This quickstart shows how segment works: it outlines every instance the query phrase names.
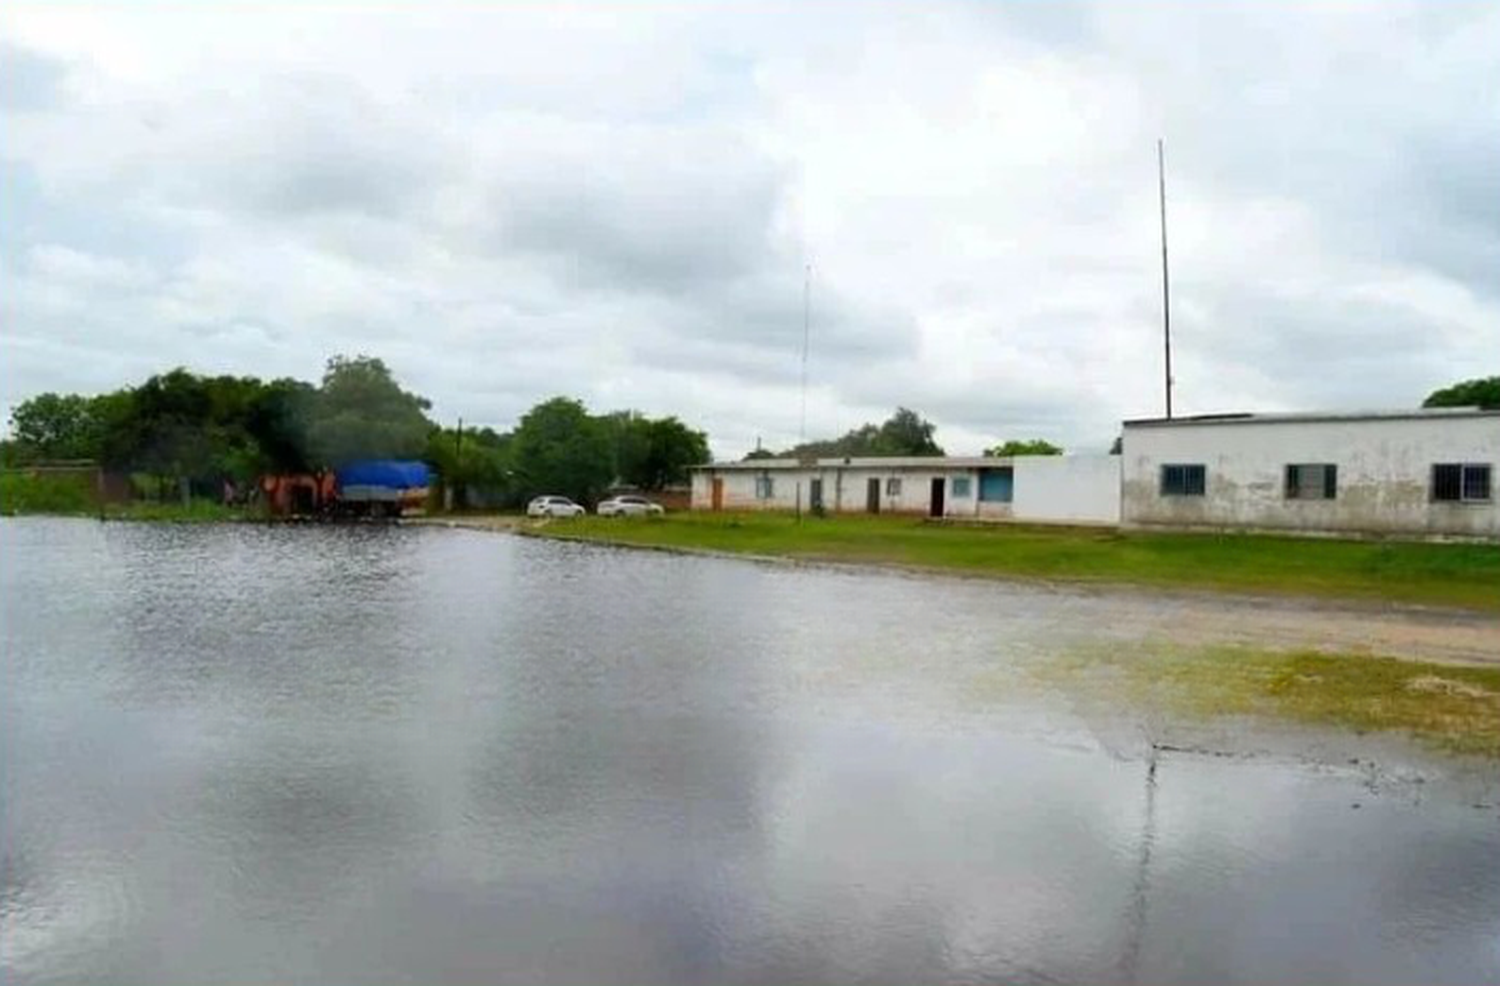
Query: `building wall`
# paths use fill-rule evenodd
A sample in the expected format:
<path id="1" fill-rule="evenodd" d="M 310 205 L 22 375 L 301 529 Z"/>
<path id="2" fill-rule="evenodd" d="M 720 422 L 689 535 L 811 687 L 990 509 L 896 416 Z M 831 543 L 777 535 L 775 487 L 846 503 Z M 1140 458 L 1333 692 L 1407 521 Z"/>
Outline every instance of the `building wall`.
<path id="1" fill-rule="evenodd" d="M 1121 477 L 1121 455 L 1080 455 L 1075 456 L 1027 456 L 1014 458 L 1015 473 L 1013 515 L 1015 519 L 1042 522 L 1118 525 L 1120 518 Z"/>
<path id="2" fill-rule="evenodd" d="M 1425 419 L 1368 419 L 1125 426 L 1123 446 L 1122 518 L 1128 526 L 1200 526 L 1344 533 L 1457 535 L 1500 538 L 1500 503 L 1493 498 L 1487 503 L 1433 502 L 1431 495 L 1431 470 L 1434 463 L 1489 463 L 1493 481 L 1500 481 L 1500 415 Z M 1285 495 L 1285 467 L 1305 463 L 1331 463 L 1338 469 L 1336 498 L 1329 500 L 1288 500 Z M 1160 471 L 1163 464 L 1204 464 L 1206 487 L 1204 496 L 1161 496 Z"/>
<path id="3" fill-rule="evenodd" d="M 712 509 L 712 479 L 723 480 L 723 510 L 794 510 L 799 504 L 804 511 L 811 508 L 811 481 L 817 477 L 823 480 L 823 507 L 829 513 L 866 514 L 868 481 L 879 481 L 881 514 L 929 516 L 933 480 L 943 480 L 945 517 L 1068 523 L 1119 523 L 1119 456 L 997 458 L 989 468 L 1013 468 L 1015 477 L 1012 502 L 981 501 L 979 467 L 841 467 L 771 468 L 764 473 L 772 478 L 772 497 L 759 498 L 755 486 L 760 470 L 728 469 L 699 469 L 692 474 L 692 507 L 696 510 Z M 967 482 L 967 495 L 956 496 L 956 479 Z M 892 490 L 891 479 L 899 480 L 898 489 Z"/>

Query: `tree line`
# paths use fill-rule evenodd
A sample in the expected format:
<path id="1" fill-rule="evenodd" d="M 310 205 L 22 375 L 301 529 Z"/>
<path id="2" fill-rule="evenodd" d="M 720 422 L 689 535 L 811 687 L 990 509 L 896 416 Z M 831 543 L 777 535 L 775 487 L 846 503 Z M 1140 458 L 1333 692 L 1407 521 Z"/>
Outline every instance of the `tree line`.
<path id="1" fill-rule="evenodd" d="M 139 385 L 97 395 L 43 393 L 16 406 L 10 418 L 11 436 L 0 442 L 0 466 L 74 460 L 96 462 L 111 470 L 145 478 L 160 498 L 172 490 L 216 496 L 225 480 L 246 489 L 262 474 L 313 472 L 368 458 L 423 459 L 440 474 L 458 506 L 512 507 L 539 493 L 555 493 L 592 503 L 614 484 L 654 491 L 687 481 L 689 467 L 709 461 L 707 436 L 672 417 L 652 418 L 631 410 L 592 415 L 579 400 L 557 396 L 531 407 L 514 430 L 443 428 L 429 418 L 430 401 L 403 389 L 382 360 L 366 356 L 333 356 L 317 385 L 289 378 L 264 381 L 254 377 L 202 376 L 181 368 L 151 377 Z M 884 423 L 867 423 L 833 439 L 804 442 L 779 453 L 757 447 L 746 458 L 943 456 L 933 424 L 914 411 L 900 406 Z M 1500 405 L 1500 376 L 1464 381 L 1433 392 L 1423 406 Z M 985 450 L 987 456 L 1062 454 L 1062 448 L 1040 439 L 1007 441 Z"/>
<path id="2" fill-rule="evenodd" d="M 317 385 L 294 379 L 199 375 L 181 368 L 151 377 L 139 385 L 99 395 L 43 393 L 16 405 L 10 419 L 11 436 L 0 443 L 0 463 L 6 466 L 75 460 L 92 462 L 144 480 L 149 491 L 165 499 L 169 491 L 217 496 L 226 482 L 248 490 L 260 475 L 315 472 L 365 458 L 422 459 L 438 472 L 459 505 L 513 506 L 538 493 L 556 493 L 591 503 L 616 483 L 650 491 L 686 481 L 688 468 L 709 460 L 707 436 L 672 417 L 652 418 L 632 410 L 592 415 L 579 400 L 558 396 L 533 406 L 510 433 L 488 428 L 443 428 L 429 418 L 430 401 L 401 387 L 383 360 L 365 356 L 334 356 Z"/>
<path id="3" fill-rule="evenodd" d="M 805 442 L 778 453 L 758 447 L 745 457 L 746 461 L 767 458 L 943 457 L 947 452 L 934 440 L 935 426 L 915 411 L 899 406 L 891 417 L 880 423 L 866 423 L 834 439 Z M 1042 439 L 1010 440 L 986 449 L 983 454 L 987 457 L 1022 455 L 1061 455 L 1064 449 Z"/>

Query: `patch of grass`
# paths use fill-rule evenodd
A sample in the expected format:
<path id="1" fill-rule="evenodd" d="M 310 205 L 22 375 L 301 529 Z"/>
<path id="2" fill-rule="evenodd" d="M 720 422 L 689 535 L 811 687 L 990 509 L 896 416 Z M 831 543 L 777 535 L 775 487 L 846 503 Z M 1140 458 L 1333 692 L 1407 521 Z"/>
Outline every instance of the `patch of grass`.
<path id="1" fill-rule="evenodd" d="M 1185 533 L 1124 533 L 1109 529 L 1005 525 L 946 525 L 899 517 L 794 518 L 783 514 L 683 514 L 644 519 L 582 518 L 548 524 L 541 533 L 615 543 L 781 556 L 803 559 L 882 563 L 946 570 L 969 574 L 1364 599 L 1500 611 L 1500 549 L 1493 545 L 1329 540 L 1252 535 Z"/>
<path id="2" fill-rule="evenodd" d="M 246 519 L 248 515 L 245 509 L 224 506 L 218 501 L 206 499 L 194 499 L 189 503 L 171 502 L 135 501 L 123 504 L 112 504 L 106 507 L 105 518 L 120 520 L 191 523 L 196 522 L 216 522 Z"/>
<path id="3" fill-rule="evenodd" d="M 11 470 L 0 473 L 0 515 L 102 516 L 92 473 L 58 472 L 54 473 Z M 250 515 L 245 509 L 225 507 L 216 500 L 199 498 L 184 504 L 179 500 L 161 501 L 135 500 L 123 503 L 110 503 L 103 508 L 102 515 L 109 519 L 148 521 L 199 522 L 244 519 Z"/>
<path id="4" fill-rule="evenodd" d="M 1217 647 L 1188 651 L 1169 649 L 1132 652 L 1115 649 L 1076 655 L 1067 660 L 1042 662 L 1031 670 L 1032 677 L 1053 686 L 1182 715 L 1206 718 L 1249 715 L 1366 732 L 1402 732 L 1438 750 L 1500 759 L 1500 668 L 1441 665 L 1386 657 L 1306 651 L 1283 652 L 1241 647 Z"/>
<path id="5" fill-rule="evenodd" d="M 98 512 L 93 474 L 65 472 L 51 473 L 22 470 L 7 470 L 0 473 L 0 512 L 6 515 L 27 514 L 85 515 Z"/>

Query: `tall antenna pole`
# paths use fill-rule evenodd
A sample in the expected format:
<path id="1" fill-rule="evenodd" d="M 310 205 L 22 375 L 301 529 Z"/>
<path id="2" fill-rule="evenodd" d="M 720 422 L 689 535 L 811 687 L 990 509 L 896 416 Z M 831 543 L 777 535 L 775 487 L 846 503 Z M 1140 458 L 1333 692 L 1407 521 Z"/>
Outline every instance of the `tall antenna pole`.
<path id="1" fill-rule="evenodd" d="M 1166 418 L 1171 419 L 1173 415 L 1172 400 L 1173 381 L 1171 355 L 1170 313 L 1167 230 L 1164 167 L 1164 148 L 1163 139 L 1158 139 L 1159 184 L 1161 227 L 1164 341 L 1165 408 Z"/>
<path id="2" fill-rule="evenodd" d="M 810 290 L 811 268 L 810 263 L 805 265 L 804 278 L 804 326 L 804 331 L 801 364 L 801 415 L 799 427 L 799 444 L 805 443 L 806 437 L 807 391 L 807 375 L 810 332 Z"/>

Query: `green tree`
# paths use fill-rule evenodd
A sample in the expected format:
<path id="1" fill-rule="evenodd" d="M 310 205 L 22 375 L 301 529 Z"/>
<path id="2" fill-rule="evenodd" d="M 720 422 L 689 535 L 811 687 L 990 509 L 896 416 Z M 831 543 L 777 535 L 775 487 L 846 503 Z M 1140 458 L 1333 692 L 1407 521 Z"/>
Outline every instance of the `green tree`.
<path id="1" fill-rule="evenodd" d="M 78 395 L 61 395 L 49 392 L 29 399 L 16 406 L 10 417 L 10 425 L 19 456 L 28 459 L 91 459 L 99 456 L 99 424 L 95 417 L 92 399 Z"/>
<path id="2" fill-rule="evenodd" d="M 943 456 L 945 451 L 933 439 L 935 426 L 913 411 L 903 407 L 897 409 L 893 416 L 880 426 L 877 440 L 878 454 L 894 456 Z"/>
<path id="3" fill-rule="evenodd" d="M 674 416 L 651 420 L 647 424 L 647 453 L 637 472 L 627 477 L 628 482 L 648 490 L 660 490 L 666 486 L 688 482 L 688 468 L 709 462 L 710 455 L 706 434 L 689 428 Z"/>
<path id="4" fill-rule="evenodd" d="M 557 396 L 535 406 L 523 416 L 512 438 L 511 449 L 518 489 L 524 498 L 542 494 L 565 495 L 584 503 L 595 502 L 614 477 L 614 457 L 608 428 L 601 420 L 590 416 L 580 401 Z"/>
<path id="5" fill-rule="evenodd" d="M 417 458 L 426 450 L 429 432 L 435 427 L 425 414 L 431 405 L 426 399 L 401 389 L 381 359 L 361 355 L 351 358 L 337 355 L 329 360 L 312 411 L 307 436 L 310 455 L 317 463 L 332 466 L 366 458 Z"/>
<path id="6" fill-rule="evenodd" d="M 1490 408 L 1500 407 L 1500 375 L 1486 378 L 1479 378 L 1463 381 L 1435 391 L 1427 397 L 1422 406 L 1430 408 L 1437 407 L 1452 407 L 1475 406 Z"/>
<path id="7" fill-rule="evenodd" d="M 207 479 L 215 470 L 214 451 L 208 432 L 212 421 L 213 400 L 203 379 L 180 367 L 167 373 L 154 376 L 131 392 L 113 436 L 118 457 L 132 469 L 152 474 L 163 480 Z"/>
<path id="8" fill-rule="evenodd" d="M 879 425 L 868 423 L 854 429 L 837 439 L 804 443 L 789 450 L 785 455 L 795 457 L 885 457 L 908 456 L 944 456 L 944 450 L 934 441 L 935 426 L 913 411 L 905 408 L 898 408 L 891 418 Z"/>
<path id="9" fill-rule="evenodd" d="M 620 482 L 646 490 L 659 490 L 666 486 L 686 482 L 689 468 L 708 461 L 709 453 L 706 434 L 689 428 L 675 417 L 652 419 L 633 411 L 613 412 L 600 419 L 612 446 L 615 478 Z"/>
<path id="10" fill-rule="evenodd" d="M 512 455 L 513 436 L 498 433 L 487 427 L 475 428 L 469 427 L 460 432 L 456 429 L 436 429 L 430 435 L 424 459 L 438 473 L 446 487 L 453 494 L 453 507 L 460 509 L 476 506 L 502 506 L 516 504 L 520 496 L 516 488 Z"/>
<path id="11" fill-rule="evenodd" d="M 305 382 L 284 377 L 263 385 L 246 408 L 245 427 L 258 448 L 261 471 L 276 473 L 298 473 L 311 471 L 314 465 L 310 449 L 308 431 L 318 397 L 317 389 Z"/>
<path id="12" fill-rule="evenodd" d="M 1052 456 L 1063 454 L 1063 448 L 1041 439 L 1031 440 L 1009 440 L 985 451 L 984 456 L 991 457 L 1027 456 L 1034 455 Z"/>

